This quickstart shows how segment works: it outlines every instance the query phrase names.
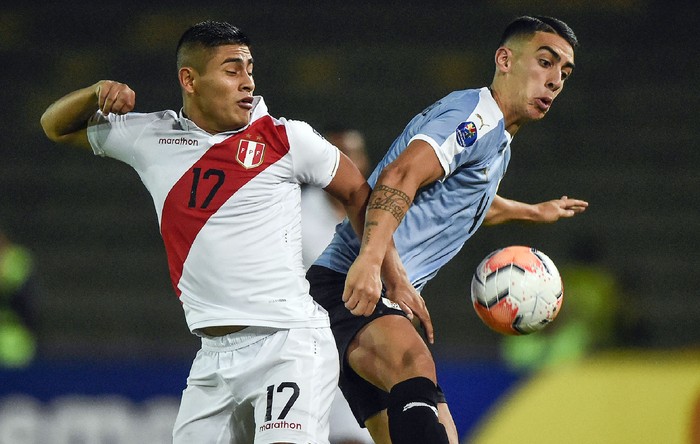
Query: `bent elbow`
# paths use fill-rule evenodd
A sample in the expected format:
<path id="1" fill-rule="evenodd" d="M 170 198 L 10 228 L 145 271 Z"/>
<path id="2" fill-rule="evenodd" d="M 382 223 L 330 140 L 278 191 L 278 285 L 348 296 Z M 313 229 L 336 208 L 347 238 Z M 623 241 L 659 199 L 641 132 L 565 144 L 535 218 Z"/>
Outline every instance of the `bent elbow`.
<path id="1" fill-rule="evenodd" d="M 87 132 L 85 128 L 78 128 L 74 130 L 68 130 L 61 127 L 51 114 L 50 112 L 45 112 L 40 119 L 41 126 L 47 138 L 53 142 L 63 144 L 80 146 L 81 147 L 90 147 L 90 146 L 87 136 Z"/>
<path id="2" fill-rule="evenodd" d="M 48 112 L 44 112 L 40 119 L 40 124 L 44 132 L 48 139 L 55 142 L 60 142 L 61 135 L 56 129 L 52 122 Z"/>

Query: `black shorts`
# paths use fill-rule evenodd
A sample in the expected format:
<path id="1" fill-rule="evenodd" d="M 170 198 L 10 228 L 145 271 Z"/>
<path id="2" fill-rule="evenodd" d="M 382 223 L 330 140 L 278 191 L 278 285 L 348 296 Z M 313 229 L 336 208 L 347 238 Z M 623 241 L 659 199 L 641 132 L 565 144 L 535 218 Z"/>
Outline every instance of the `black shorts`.
<path id="1" fill-rule="evenodd" d="M 310 291 L 311 296 L 329 313 L 332 331 L 338 348 L 340 359 L 340 371 L 339 386 L 345 396 L 358 423 L 363 427 L 367 419 L 387 408 L 388 404 L 388 393 L 365 380 L 361 377 L 347 364 L 346 353 L 351 342 L 357 333 L 366 325 L 378 318 L 387 315 L 407 316 L 402 310 L 389 307 L 380 298 L 374 311 L 369 317 L 353 315 L 344 305 L 342 298 L 346 275 L 320 266 L 311 266 L 306 276 L 311 286 Z M 442 390 L 438 387 L 438 396 L 439 402 L 446 402 Z"/>

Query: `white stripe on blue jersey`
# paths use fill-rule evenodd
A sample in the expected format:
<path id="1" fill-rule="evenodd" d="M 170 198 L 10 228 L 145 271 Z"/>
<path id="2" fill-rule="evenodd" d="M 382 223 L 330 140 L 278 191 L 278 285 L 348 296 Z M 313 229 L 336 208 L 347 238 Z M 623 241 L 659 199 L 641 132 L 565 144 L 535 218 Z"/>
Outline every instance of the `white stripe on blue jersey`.
<path id="1" fill-rule="evenodd" d="M 375 185 L 380 172 L 402 152 L 413 139 L 421 139 L 433 147 L 445 173 L 441 180 L 419 190 L 412 205 L 394 234 L 394 240 L 411 282 L 420 290 L 449 260 L 453 258 L 481 224 L 492 202 L 510 159 L 510 143 L 512 138 L 506 130 L 502 114 L 488 88 L 454 91 L 413 118 L 391 146 L 368 180 L 371 186 Z M 338 228 L 332 241 L 315 263 L 345 274 L 359 252 L 360 243 L 346 219 Z"/>

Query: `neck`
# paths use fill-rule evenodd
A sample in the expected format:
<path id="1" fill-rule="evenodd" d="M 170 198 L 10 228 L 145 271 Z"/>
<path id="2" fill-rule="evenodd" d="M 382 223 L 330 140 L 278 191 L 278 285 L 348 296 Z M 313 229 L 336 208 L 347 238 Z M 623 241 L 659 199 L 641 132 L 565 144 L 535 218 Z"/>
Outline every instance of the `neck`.
<path id="1" fill-rule="evenodd" d="M 516 117 L 517 115 L 506 99 L 507 95 L 501 93 L 501 87 L 500 89 L 495 81 L 489 88 L 492 96 L 496 102 L 504 117 L 505 129 L 512 136 L 514 136 L 522 125 L 522 120 Z"/>
<path id="2" fill-rule="evenodd" d="M 214 135 L 219 132 L 209 127 L 199 116 L 197 112 L 190 112 L 193 111 L 187 107 L 189 106 L 184 105 L 182 110 L 184 117 L 188 119 L 194 123 L 198 127 L 208 133 Z"/>

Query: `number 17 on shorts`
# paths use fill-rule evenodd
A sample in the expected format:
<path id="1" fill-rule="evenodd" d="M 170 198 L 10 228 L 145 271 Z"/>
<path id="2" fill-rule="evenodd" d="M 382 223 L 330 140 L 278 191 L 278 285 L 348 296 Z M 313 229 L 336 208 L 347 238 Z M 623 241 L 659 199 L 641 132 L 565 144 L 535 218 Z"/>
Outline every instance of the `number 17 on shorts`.
<path id="1" fill-rule="evenodd" d="M 174 443 L 269 443 L 273 442 L 328 443 L 328 423 L 330 407 L 334 397 L 339 369 L 337 350 L 329 328 L 305 328 L 284 330 L 255 327 L 249 327 L 240 332 L 222 337 L 202 339 L 202 347 L 194 361 L 183 396 L 174 431 Z"/>

